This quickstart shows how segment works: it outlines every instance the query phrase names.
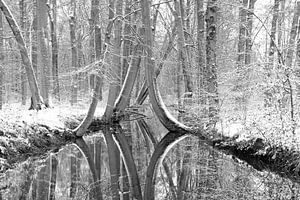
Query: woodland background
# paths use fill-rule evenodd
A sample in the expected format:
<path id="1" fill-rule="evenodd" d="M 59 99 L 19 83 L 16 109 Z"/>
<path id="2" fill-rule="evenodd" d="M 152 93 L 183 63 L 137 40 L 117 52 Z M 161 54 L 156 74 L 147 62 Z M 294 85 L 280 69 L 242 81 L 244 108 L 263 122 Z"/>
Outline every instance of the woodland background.
<path id="1" fill-rule="evenodd" d="M 20 0 L 6 1 L 0 0 L 0 31 L 0 131 L 1 199 L 179 199 L 299 199 L 299 161 L 300 39 L 300 1 L 296 0 L 148 0 Z M 250 166 L 240 160 L 246 161 Z"/>

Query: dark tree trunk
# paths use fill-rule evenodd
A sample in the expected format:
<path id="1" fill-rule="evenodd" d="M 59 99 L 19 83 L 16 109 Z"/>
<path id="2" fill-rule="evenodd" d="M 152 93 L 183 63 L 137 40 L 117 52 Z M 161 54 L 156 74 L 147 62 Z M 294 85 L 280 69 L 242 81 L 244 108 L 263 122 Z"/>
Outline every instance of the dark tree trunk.
<path id="1" fill-rule="evenodd" d="M 218 94 L 217 71 L 216 53 L 217 49 L 217 19 L 218 21 L 217 11 L 218 9 L 216 0 L 209 0 L 207 4 L 206 17 L 205 19 L 206 23 L 206 64 L 205 77 L 204 75 L 205 81 L 205 89 L 208 96 L 208 109 L 209 125 L 212 129 L 217 122 L 219 118 L 219 98 Z"/>

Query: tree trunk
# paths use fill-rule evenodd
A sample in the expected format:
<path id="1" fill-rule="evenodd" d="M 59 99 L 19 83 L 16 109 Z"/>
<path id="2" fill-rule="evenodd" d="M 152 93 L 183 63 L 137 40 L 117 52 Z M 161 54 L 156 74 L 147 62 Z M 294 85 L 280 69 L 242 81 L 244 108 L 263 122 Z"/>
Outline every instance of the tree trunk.
<path id="1" fill-rule="evenodd" d="M 72 60 L 71 58 L 72 73 L 74 73 L 72 77 L 71 94 L 71 102 L 70 100 L 71 105 L 73 105 L 77 103 L 78 99 L 78 78 L 77 69 L 78 57 L 77 53 L 76 36 L 76 1 L 74 0 L 71 1 L 72 7 L 72 15 L 71 15 L 69 20 L 70 32 L 71 50 L 71 54 Z"/>
<path id="2" fill-rule="evenodd" d="M 42 108 L 43 103 L 37 83 L 37 81 L 34 73 L 32 64 L 29 58 L 28 52 L 22 35 L 18 26 L 13 16 L 5 2 L 2 0 L 0 0 L 0 8 L 6 18 L 7 21 L 13 33 L 18 44 L 18 48 L 19 48 L 22 59 L 23 64 L 25 67 L 29 84 L 32 95 L 33 104 L 33 108 L 38 110 Z"/>
<path id="3" fill-rule="evenodd" d="M 51 15 L 50 24 L 51 34 L 52 52 L 52 67 L 53 85 L 53 95 L 56 100 L 60 101 L 60 95 L 59 80 L 58 61 L 58 48 L 57 29 L 57 2 L 56 0 L 52 0 L 52 7 L 50 17 Z"/>
<path id="4" fill-rule="evenodd" d="M 0 69 L 0 110 L 2 109 L 4 101 L 3 103 L 3 98 L 4 92 L 3 94 L 4 88 L 4 80 L 3 80 L 5 76 L 4 75 L 4 69 L 2 63 L 4 61 L 3 44 L 3 16 L 1 12 L 0 15 L 0 64 L 1 62 Z"/>
<path id="5" fill-rule="evenodd" d="M 119 80 L 121 65 L 121 58 L 120 60 L 121 52 L 121 39 L 122 27 L 122 23 L 121 19 L 118 18 L 114 23 L 114 28 L 113 57 L 113 61 L 111 66 L 110 67 L 110 82 L 109 91 L 106 109 L 104 114 L 104 118 L 108 119 L 112 116 L 113 112 L 114 105 L 117 97 L 120 90 L 120 78 Z M 116 0 L 116 14 L 117 16 L 122 15 L 123 1 L 124 0 Z"/>
<path id="6" fill-rule="evenodd" d="M 182 13 L 180 12 L 184 9 L 183 8 L 180 4 L 179 0 L 174 0 L 175 7 L 175 11 L 173 12 L 175 19 L 175 25 L 177 26 L 178 36 L 177 40 L 178 52 L 178 62 L 179 62 L 182 69 L 185 86 L 185 92 L 189 94 L 193 93 L 192 92 L 192 84 L 190 78 L 190 77 L 188 74 L 188 70 L 187 70 L 189 65 L 188 60 L 188 51 L 186 45 L 184 31 L 183 19 L 184 17 Z"/>
<path id="7" fill-rule="evenodd" d="M 269 54 L 268 52 L 269 60 L 266 68 L 267 72 L 266 71 L 268 79 L 269 78 L 271 77 L 274 65 L 274 53 L 279 51 L 279 47 L 275 44 L 276 40 L 277 24 L 279 12 L 279 8 L 280 0 L 275 0 L 274 3 L 272 20 L 271 25 L 270 41 Z M 268 90 L 264 92 L 265 96 L 265 105 L 266 107 L 270 107 L 272 104 L 272 91 L 268 91 Z M 280 61 L 280 58 L 279 59 Z"/>
<path id="8" fill-rule="evenodd" d="M 271 70 L 274 64 L 274 54 L 276 50 L 276 45 L 275 43 L 276 39 L 277 25 L 278 18 L 279 6 L 280 0 L 275 0 L 274 2 L 273 13 L 271 25 L 270 43 L 269 52 L 269 62 L 270 68 Z"/>
<path id="9" fill-rule="evenodd" d="M 205 31 L 204 22 L 204 5 L 203 0 L 196 0 L 196 4 L 197 22 L 197 54 L 196 59 L 197 67 L 197 71 L 198 91 L 199 99 L 198 103 L 199 105 L 204 106 L 206 97 L 204 87 L 204 80 L 205 60 L 205 44 L 204 40 L 205 36 L 204 35 Z M 198 113 L 198 117 L 199 116 L 203 113 L 202 109 L 200 109 Z"/>
<path id="10" fill-rule="evenodd" d="M 47 16 L 48 11 L 47 4 L 47 0 L 37 0 L 37 27 L 38 47 L 38 51 L 39 61 L 41 64 L 41 77 L 42 81 L 41 82 L 42 84 L 41 89 L 41 93 L 46 107 L 49 107 L 49 83 L 49 79 L 50 71 L 49 73 L 50 68 L 49 63 L 50 63 L 48 55 L 49 55 L 48 48 L 45 40 L 47 40 L 47 30 L 48 14 Z"/>
<path id="11" fill-rule="evenodd" d="M 93 79 L 93 85 L 95 80 L 96 81 L 92 88 L 93 88 L 93 92 L 92 101 L 90 105 L 89 109 L 85 118 L 80 125 L 80 126 L 77 127 L 75 131 L 77 136 L 81 136 L 83 135 L 90 124 L 94 115 L 97 105 L 99 100 L 102 100 L 102 90 L 103 82 L 101 76 L 100 72 L 98 75 L 89 77 Z M 93 9 L 92 14 L 92 20 L 97 24 L 96 28 L 94 24 L 94 29 L 95 33 L 91 35 L 95 38 L 90 40 L 94 42 L 95 43 L 91 46 L 93 47 L 96 54 L 96 59 L 100 61 L 101 57 L 105 58 L 105 55 L 103 56 L 101 55 L 102 41 L 101 37 L 102 35 L 100 26 L 98 25 L 99 17 L 99 1 L 93 1 L 92 8 Z M 99 64 L 99 68 L 103 66 L 103 62 Z M 90 59 L 94 60 L 94 54 L 91 54 L 92 58 Z M 106 49 L 104 49 L 105 54 L 106 52 Z"/>
<path id="12" fill-rule="evenodd" d="M 217 19 L 218 21 L 217 11 L 218 9 L 216 0 L 209 0 L 207 4 L 206 17 L 205 22 L 206 20 L 206 32 L 207 30 L 206 39 L 206 59 L 205 82 L 205 89 L 208 96 L 208 107 L 209 127 L 214 128 L 214 127 L 219 119 L 218 114 L 219 116 L 219 98 L 218 94 L 217 71 L 216 54 L 217 48 Z"/>
<path id="13" fill-rule="evenodd" d="M 26 15 L 27 10 L 26 8 L 27 6 L 24 0 L 20 0 L 19 2 L 20 12 L 20 22 L 21 30 L 22 30 L 24 34 L 26 30 L 26 20 L 27 22 Z M 26 83 L 27 85 L 26 79 L 26 75 L 24 70 L 23 72 L 23 67 L 22 65 L 21 76 L 21 91 L 22 105 L 26 105 L 27 91 L 27 90 Z"/>
<path id="14" fill-rule="evenodd" d="M 98 0 L 91 0 L 91 14 L 90 12 L 91 17 L 89 22 L 90 28 L 90 38 L 89 42 L 90 54 L 90 63 L 94 63 L 96 58 L 95 46 L 96 44 L 96 36 L 95 38 L 96 32 L 96 26 L 99 26 L 99 4 L 100 1 Z M 95 82 L 95 76 L 96 75 L 92 74 L 90 76 L 90 88 L 93 89 L 94 89 L 96 83 Z"/>

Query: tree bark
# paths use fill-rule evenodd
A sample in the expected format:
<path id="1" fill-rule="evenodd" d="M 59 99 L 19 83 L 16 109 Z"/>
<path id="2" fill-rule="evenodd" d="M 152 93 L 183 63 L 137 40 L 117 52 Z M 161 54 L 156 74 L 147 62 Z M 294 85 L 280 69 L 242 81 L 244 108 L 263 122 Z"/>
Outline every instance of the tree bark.
<path id="1" fill-rule="evenodd" d="M 0 63 L 2 63 L 4 61 L 3 44 L 3 16 L 1 12 L 0 15 Z M 2 109 L 3 105 L 3 96 L 4 92 L 3 94 L 4 88 L 4 69 L 2 64 L 1 64 L 0 69 L 0 110 Z"/>
<path id="2" fill-rule="evenodd" d="M 74 0 L 71 1 L 72 7 L 72 14 L 69 19 L 70 32 L 71 50 L 71 58 L 72 56 L 71 62 L 72 70 L 74 74 L 73 75 L 72 83 L 71 88 L 71 102 L 70 100 L 71 105 L 73 105 L 77 103 L 78 99 L 78 77 L 77 70 L 78 58 L 76 40 L 76 1 Z"/>
<path id="3" fill-rule="evenodd" d="M 112 116 L 113 112 L 114 105 L 120 90 L 120 78 L 119 80 L 121 65 L 121 41 L 122 25 L 122 20 L 117 18 L 115 22 L 114 23 L 114 29 L 113 54 L 113 61 L 111 66 L 110 67 L 110 80 L 109 91 L 106 109 L 104 115 L 105 118 L 108 119 Z M 116 11 L 115 11 L 117 16 L 122 16 L 123 0 L 116 0 Z M 111 19 L 113 18 L 108 18 Z"/>
<path id="4" fill-rule="evenodd" d="M 292 22 L 292 27 L 290 31 L 288 46 L 288 48 L 285 63 L 287 69 L 290 69 L 292 66 L 292 64 L 294 56 L 295 46 L 295 42 L 297 34 L 298 25 L 298 21 L 300 14 L 300 2 L 297 2 L 295 7 L 294 14 Z"/>
<path id="5" fill-rule="evenodd" d="M 24 34 L 26 30 L 26 23 L 27 19 L 26 18 L 26 14 L 25 14 L 27 9 L 26 8 L 27 6 L 24 0 L 20 0 L 19 2 L 20 12 L 20 22 L 21 30 L 22 30 Z M 21 91 L 22 105 L 26 105 L 27 92 L 27 88 L 26 85 L 27 84 L 26 79 L 26 75 L 25 71 L 22 70 L 24 69 L 22 66 L 21 75 Z"/>
<path id="6" fill-rule="evenodd" d="M 13 16 L 5 2 L 2 0 L 0 0 L 0 8 L 6 19 L 13 33 L 18 44 L 18 48 L 19 48 L 22 59 L 23 64 L 26 70 L 28 80 L 30 88 L 32 95 L 33 104 L 33 108 L 38 110 L 42 108 L 43 103 L 37 83 L 32 64 L 29 58 L 28 52 L 22 35 L 16 21 Z"/>
<path id="7" fill-rule="evenodd" d="M 46 43 L 47 37 L 46 38 L 47 33 L 46 28 L 47 30 L 48 18 L 48 14 L 47 16 L 48 11 L 47 4 L 47 0 L 37 0 L 37 27 L 38 47 L 38 55 L 40 58 L 39 60 L 41 64 L 41 78 L 42 80 L 41 93 L 46 107 L 49 107 L 49 89 L 50 85 L 49 80 L 50 71 L 50 67 L 49 63 L 50 63 L 48 47 Z"/>
<path id="8" fill-rule="evenodd" d="M 208 112 L 209 122 L 208 126 L 212 128 L 214 127 L 219 119 L 218 114 L 219 116 L 219 97 L 218 93 L 217 72 L 216 52 L 217 50 L 217 23 L 218 19 L 217 12 L 218 9 L 216 0 L 209 0 L 207 4 L 206 16 L 205 17 L 207 34 L 206 35 L 206 59 L 205 82 L 205 89 L 208 96 Z"/>
<path id="9" fill-rule="evenodd" d="M 57 2 L 56 0 L 52 0 L 52 5 L 51 14 L 48 16 L 51 16 L 50 21 L 51 36 L 52 50 L 52 67 L 53 85 L 53 92 L 54 98 L 56 98 L 59 102 L 60 100 L 60 95 L 59 80 L 58 61 L 58 48 L 57 29 Z"/>
<path id="10" fill-rule="evenodd" d="M 196 0 L 196 4 L 197 24 L 197 57 L 196 55 L 197 71 L 198 91 L 199 99 L 198 103 L 203 106 L 205 103 L 206 96 L 204 90 L 204 80 L 205 60 L 205 44 L 204 40 L 205 36 L 204 35 L 205 31 L 204 22 L 204 5 L 203 0 Z M 198 115 L 200 116 L 202 112 L 200 113 L 199 111 Z"/>

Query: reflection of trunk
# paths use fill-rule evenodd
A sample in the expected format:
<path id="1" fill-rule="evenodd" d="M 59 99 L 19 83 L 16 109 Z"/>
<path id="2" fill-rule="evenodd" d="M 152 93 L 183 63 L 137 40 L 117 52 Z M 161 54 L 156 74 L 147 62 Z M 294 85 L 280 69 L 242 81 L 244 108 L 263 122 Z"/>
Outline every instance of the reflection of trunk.
<path id="1" fill-rule="evenodd" d="M 143 119 L 141 119 L 137 121 L 137 123 L 139 128 L 143 134 L 144 139 L 148 144 L 148 139 L 152 144 L 153 149 L 157 144 L 158 143 L 155 137 L 154 136 L 153 132 L 151 131 L 146 123 Z M 172 173 L 167 163 L 163 160 L 162 159 L 162 164 L 168 180 L 169 185 L 171 192 L 172 198 L 175 199 L 176 199 L 176 189 L 174 184 L 173 179 Z"/>
<path id="2" fill-rule="evenodd" d="M 25 179 L 21 186 L 20 184 L 20 189 L 21 193 L 18 199 L 20 200 L 24 200 L 28 199 L 29 195 L 30 187 L 33 181 L 34 169 L 33 165 L 34 167 L 33 162 L 28 162 L 30 163 L 26 163 L 23 168 L 24 168 L 24 171 Z"/>
<path id="3" fill-rule="evenodd" d="M 27 22 L 26 16 L 25 14 L 27 9 L 26 8 L 27 5 L 26 4 L 24 1 L 25 0 L 21 0 L 19 1 L 20 11 L 20 23 L 21 29 L 24 33 L 26 29 L 26 20 Z M 24 70 L 23 72 L 23 68 L 22 66 L 21 75 L 21 91 L 22 101 L 22 105 L 25 105 L 26 103 L 27 92 L 26 83 L 27 85 L 26 79 L 26 75 Z"/>
<path id="4" fill-rule="evenodd" d="M 51 34 L 52 52 L 52 67 L 53 85 L 53 92 L 54 98 L 56 98 L 59 102 L 60 100 L 59 81 L 59 79 L 58 74 L 59 76 L 58 67 L 58 48 L 57 29 L 57 5 L 56 0 L 52 0 L 52 8 L 50 16 L 51 16 L 50 23 Z"/>
<path id="5" fill-rule="evenodd" d="M 93 183 L 95 184 L 91 184 L 91 188 L 89 192 L 89 196 L 98 200 L 101 200 L 102 198 L 102 193 L 101 188 L 100 181 L 99 177 L 101 172 L 99 172 L 98 173 L 96 164 L 98 164 L 99 163 L 95 162 L 94 155 L 95 157 L 95 152 L 93 148 L 92 147 L 92 152 L 91 150 L 86 143 L 82 137 L 76 139 L 76 142 L 75 142 L 78 148 L 82 153 L 83 154 L 87 161 L 93 177 Z"/>
<path id="6" fill-rule="evenodd" d="M 26 70 L 26 72 L 30 88 L 31 94 L 32 92 L 33 109 L 37 109 L 37 110 L 41 109 L 41 107 L 43 103 L 37 83 L 37 81 L 34 73 L 32 64 L 30 61 L 27 49 L 22 35 L 12 14 L 3 0 L 0 0 L 0 8 L 5 16 L 10 27 L 13 33 L 18 44 L 18 48 L 19 48 L 23 64 Z"/>
<path id="7" fill-rule="evenodd" d="M 56 183 L 57 171 L 58 161 L 55 155 L 51 154 L 50 157 L 50 183 L 49 194 L 48 199 L 51 200 L 55 200 L 55 195 Z"/>
<path id="8" fill-rule="evenodd" d="M 120 173 L 119 163 L 120 161 L 120 154 L 118 149 L 113 139 L 112 135 L 109 131 L 105 131 L 105 133 L 104 134 L 107 146 L 109 161 L 110 180 L 111 186 L 110 184 L 112 200 L 118 200 L 120 199 L 119 194 L 119 185 L 118 185 Z"/>
<path id="9" fill-rule="evenodd" d="M 146 174 L 146 183 L 144 191 L 144 199 L 147 200 L 153 200 L 154 198 L 155 181 L 156 177 L 156 172 L 158 168 L 158 164 L 162 161 L 167 153 L 170 149 L 170 146 L 173 146 L 180 141 L 186 137 L 185 134 L 180 134 L 176 132 L 168 132 L 163 138 L 156 146 L 149 163 Z"/>
<path id="10" fill-rule="evenodd" d="M 78 76 L 76 71 L 77 69 L 77 56 L 76 37 L 76 4 L 75 0 L 72 0 L 71 2 L 73 11 L 73 15 L 69 17 L 71 18 L 69 20 L 70 32 L 71 50 L 71 54 L 72 60 L 71 58 L 72 73 L 74 73 L 72 77 L 73 77 L 71 88 L 71 105 L 77 103 L 78 99 Z"/>
<path id="11" fill-rule="evenodd" d="M 3 86 L 4 80 L 3 82 L 4 75 L 4 71 L 2 63 L 4 59 L 3 46 L 3 16 L 1 12 L 0 15 L 0 65 L 1 63 L 0 68 L 0 110 L 2 109 L 3 103 L 3 96 L 4 84 Z"/>
<path id="12" fill-rule="evenodd" d="M 120 152 L 122 152 L 122 156 L 126 169 L 127 172 L 130 185 L 130 190 L 132 194 L 133 198 L 140 200 L 142 199 L 142 197 L 141 188 L 137 171 L 136 167 L 130 148 L 122 130 L 120 126 L 117 126 L 115 131 L 113 134 L 115 140 L 118 145 Z"/>
<path id="13" fill-rule="evenodd" d="M 48 158 L 45 164 L 47 165 L 45 166 L 43 166 L 38 173 L 37 178 L 37 184 L 36 199 L 46 199 L 48 198 L 49 190 L 49 181 L 50 161 Z"/>
<path id="14" fill-rule="evenodd" d="M 75 198 L 77 190 L 77 187 L 79 179 L 78 174 L 79 174 L 77 170 L 78 170 L 77 167 L 77 163 L 78 161 L 76 157 L 76 153 L 75 155 L 74 151 L 70 157 L 70 171 L 71 175 L 70 192 L 70 198 Z"/>
<path id="15" fill-rule="evenodd" d="M 42 80 L 41 93 L 45 103 L 46 107 L 49 107 L 49 73 L 50 68 L 49 63 L 49 59 L 48 54 L 49 56 L 48 48 L 46 43 L 47 37 L 46 38 L 47 32 L 46 33 L 47 27 L 47 20 L 48 22 L 47 13 L 47 0 L 38 0 L 37 3 L 37 29 L 38 45 L 38 49 L 39 53 L 37 54 L 40 56 L 39 63 L 40 61 L 42 67 L 41 70 L 41 78 Z"/>

